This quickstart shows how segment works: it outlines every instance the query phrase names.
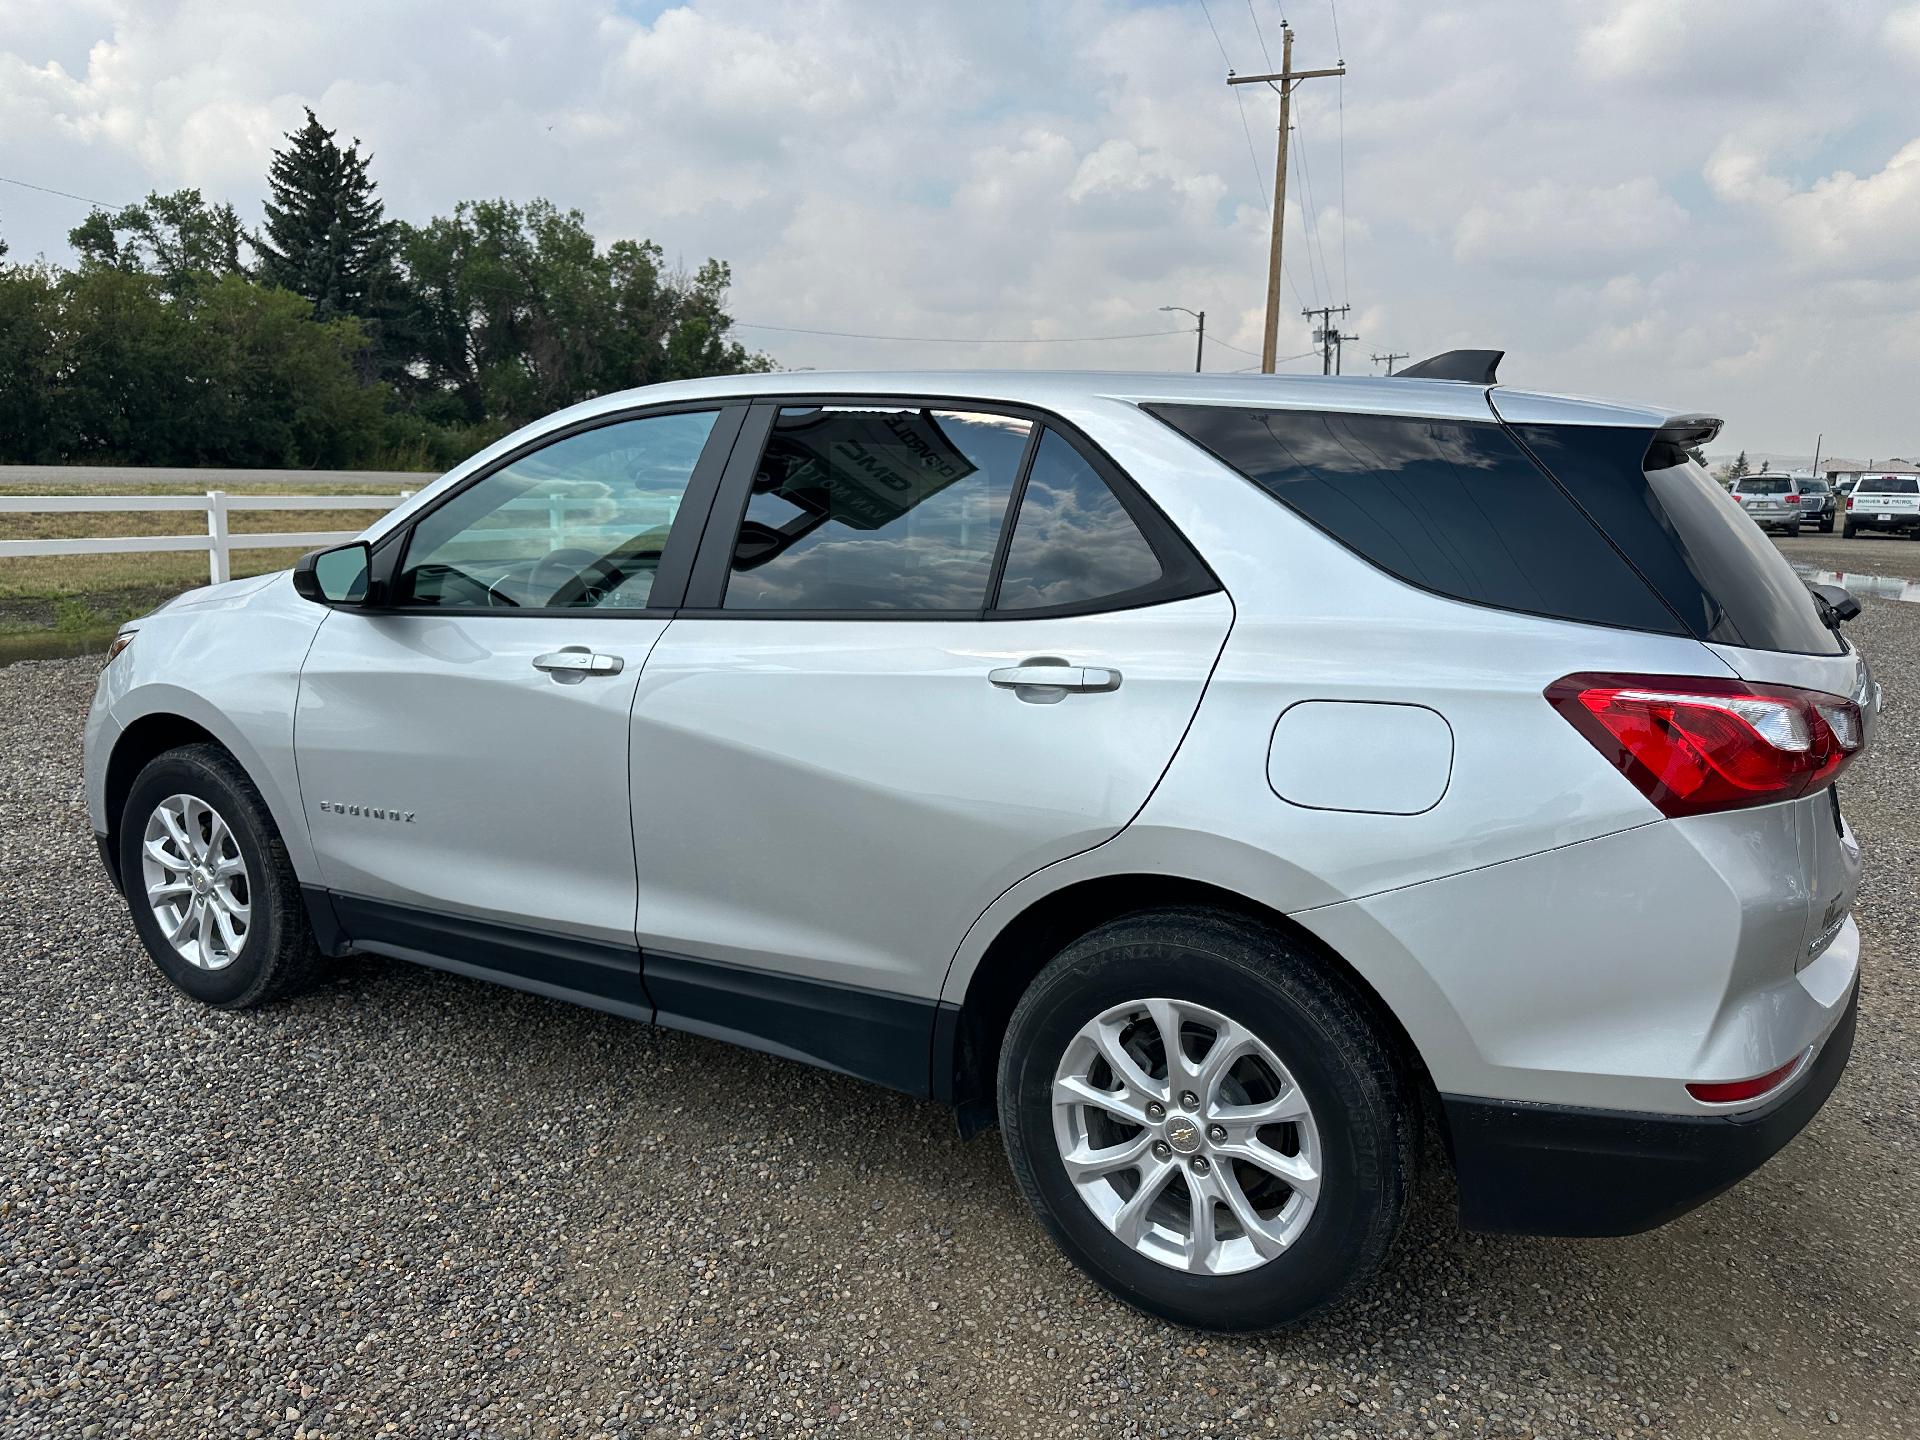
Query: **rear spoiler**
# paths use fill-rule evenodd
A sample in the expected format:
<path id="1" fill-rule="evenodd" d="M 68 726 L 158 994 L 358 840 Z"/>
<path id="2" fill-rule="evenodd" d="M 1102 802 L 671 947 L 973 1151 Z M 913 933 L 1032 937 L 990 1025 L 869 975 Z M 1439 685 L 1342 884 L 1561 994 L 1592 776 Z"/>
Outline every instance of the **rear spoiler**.
<path id="1" fill-rule="evenodd" d="M 1703 415 L 1683 415 L 1668 418 L 1655 433 L 1655 443 L 1663 442 L 1686 448 L 1693 448 L 1712 442 L 1722 430 L 1723 422 L 1720 418 Z"/>

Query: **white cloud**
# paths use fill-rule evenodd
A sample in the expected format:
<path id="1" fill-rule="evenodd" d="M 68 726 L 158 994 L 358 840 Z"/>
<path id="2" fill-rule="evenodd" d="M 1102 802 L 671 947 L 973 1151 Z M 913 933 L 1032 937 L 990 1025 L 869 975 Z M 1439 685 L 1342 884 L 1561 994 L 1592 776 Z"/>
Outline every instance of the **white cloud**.
<path id="1" fill-rule="evenodd" d="M 1212 6 L 1225 57 L 1199 7 L 1174 0 L 940 0 L 908 6 L 884 0 L 646 1 L 348 0 L 318 9 L 289 0 L 0 0 L 0 174 L 114 202 L 192 184 L 258 218 L 267 153 L 310 103 L 327 123 L 367 142 L 391 213 L 420 220 L 473 196 L 545 197 L 583 209 L 600 236 L 647 235 L 690 263 L 712 253 L 734 262 L 736 315 L 772 324 L 887 334 L 1060 337 L 1180 329 L 1162 304 L 1207 310 L 1209 337 L 1258 352 L 1276 102 L 1264 89 L 1227 90 L 1224 71 L 1266 63 L 1245 8 Z M 1720 411 L 1753 448 L 1803 449 L 1798 432 L 1824 430 L 1862 453 L 1913 447 L 1907 386 L 1882 360 L 1913 351 L 1920 324 L 1920 159 L 1911 93 L 1920 58 L 1920 5 L 1875 0 L 1809 13 L 1794 0 L 1480 0 L 1471 6 L 1376 0 L 1341 8 L 1343 58 L 1322 12 L 1297 12 L 1296 63 L 1349 62 L 1348 80 L 1306 82 L 1296 99 L 1296 159 L 1310 161 L 1314 204 L 1297 174 L 1290 195 L 1282 354 L 1309 348 L 1301 305 L 1352 300 L 1362 350 L 1430 352 L 1466 342 L 1507 348 L 1509 378 L 1591 391 L 1628 391 Z M 1186 365 L 1190 335 L 1088 345 L 908 345 L 746 331 L 789 365 L 981 364 Z M 0 228 L 14 254 L 62 256 L 83 205 L 0 185 Z M 1255 6 L 1277 56 L 1278 9 Z M 1252 357 L 1213 348 L 1208 364 L 1233 369 Z"/>
<path id="2" fill-rule="evenodd" d="M 1454 254 L 1459 259 L 1513 262 L 1550 275 L 1590 274 L 1672 247 L 1683 240 L 1689 214 L 1650 177 L 1642 176 L 1608 187 L 1579 186 L 1560 180 L 1544 180 L 1523 189 L 1481 200 L 1463 215 L 1455 227 Z"/>

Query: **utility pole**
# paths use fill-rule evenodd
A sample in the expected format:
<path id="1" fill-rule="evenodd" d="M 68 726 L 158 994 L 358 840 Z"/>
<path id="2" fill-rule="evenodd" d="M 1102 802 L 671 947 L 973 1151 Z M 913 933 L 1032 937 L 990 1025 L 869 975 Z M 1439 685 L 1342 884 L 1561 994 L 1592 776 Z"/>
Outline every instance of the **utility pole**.
<path id="1" fill-rule="evenodd" d="M 1384 355 L 1376 353 L 1371 356 L 1372 362 L 1377 363 L 1386 362 L 1386 375 L 1390 377 L 1394 374 L 1394 363 L 1399 359 L 1410 358 L 1408 352 L 1390 352 Z"/>
<path id="2" fill-rule="evenodd" d="M 1261 366 L 1262 373 L 1273 373 L 1276 363 L 1281 283 L 1283 271 L 1282 255 L 1291 94 L 1294 85 L 1304 79 L 1345 75 L 1345 64 L 1323 69 L 1294 70 L 1291 63 L 1293 37 L 1291 27 L 1283 25 L 1283 62 L 1281 72 L 1241 77 L 1229 72 L 1228 85 L 1267 83 L 1277 89 L 1281 99 L 1272 213 L 1267 295 Z"/>
<path id="3" fill-rule="evenodd" d="M 1314 333 L 1315 340 L 1322 347 L 1323 361 L 1323 374 L 1340 374 L 1340 347 L 1343 341 L 1360 339 L 1357 334 L 1343 334 L 1332 318 L 1337 314 L 1344 318 L 1352 307 L 1344 305 L 1337 307 L 1329 306 L 1303 309 L 1302 313 L 1305 318 L 1321 316 L 1321 323 Z"/>

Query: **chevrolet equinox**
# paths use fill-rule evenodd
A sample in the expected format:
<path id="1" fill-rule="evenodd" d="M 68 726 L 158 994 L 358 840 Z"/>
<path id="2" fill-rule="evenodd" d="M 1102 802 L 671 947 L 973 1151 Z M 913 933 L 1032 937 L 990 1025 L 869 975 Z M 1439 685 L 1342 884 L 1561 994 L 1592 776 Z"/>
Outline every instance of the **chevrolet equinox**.
<path id="1" fill-rule="evenodd" d="M 1016 1180 L 1054 1241 L 1096 1282 L 1140 1309 L 1192 1326 L 1241 1331 L 1291 1323 L 1348 1293 L 1386 1258 L 1425 1155 L 1452 1167 L 1467 1228 L 1548 1235 L 1622 1235 L 1659 1224 L 1731 1186 L 1785 1144 L 1822 1105 L 1848 1060 L 1856 1016 L 1858 852 L 1834 780 L 1872 737 L 1878 690 L 1839 625 L 1859 608 L 1843 590 L 1811 591 L 1695 458 L 1715 419 L 1498 386 L 1485 352 L 1452 352 L 1402 377 L 1370 379 L 1004 373 L 772 374 L 672 383 L 582 403 L 492 445 L 346 543 L 281 572 L 189 592 L 119 633 L 87 723 L 86 797 L 103 856 L 153 962 L 189 997 L 235 1009 L 289 994 L 347 950 L 413 961 L 805 1061 L 953 1106 L 967 1134 L 998 1122 Z"/>

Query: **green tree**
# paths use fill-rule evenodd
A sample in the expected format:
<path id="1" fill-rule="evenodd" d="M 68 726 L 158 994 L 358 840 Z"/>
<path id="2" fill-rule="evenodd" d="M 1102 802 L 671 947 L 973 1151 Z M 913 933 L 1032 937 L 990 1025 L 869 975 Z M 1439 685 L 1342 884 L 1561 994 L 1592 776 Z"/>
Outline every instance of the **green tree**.
<path id="1" fill-rule="evenodd" d="M 664 275 L 661 248 L 648 241 L 620 241 L 603 250 L 587 230 L 582 214 L 539 199 L 524 205 L 498 200 L 466 203 L 420 227 L 402 226 L 399 246 L 411 303 L 407 328 L 418 344 L 424 392 L 416 398 L 422 409 L 471 423 L 522 421 L 606 391 L 688 376 L 767 368 L 771 363 L 729 339 L 724 302 L 729 275 L 725 265 L 709 260 L 690 280 Z"/>
<path id="2" fill-rule="evenodd" d="M 362 154 L 358 138 L 343 148 L 307 107 L 305 125 L 286 135 L 287 145 L 274 153 L 269 170 L 264 229 L 255 240 L 261 278 L 306 298 L 322 322 L 340 315 L 375 316 L 390 286 L 392 271 L 392 231 L 369 171 L 371 156 Z"/>
<path id="3" fill-rule="evenodd" d="M 1746 452 L 1742 449 L 1733 463 L 1729 472 L 1729 478 L 1735 480 L 1747 476 L 1751 472 Z"/>
<path id="4" fill-rule="evenodd" d="M 241 273 L 239 250 L 244 233 L 231 204 L 208 204 L 197 189 L 185 189 L 168 194 L 150 193 L 146 200 L 112 213 L 97 209 L 69 232 L 69 241 L 80 255 L 81 269 L 108 269 L 157 277 L 167 295 L 177 298 L 187 295 L 205 277 Z"/>
<path id="5" fill-rule="evenodd" d="M 50 449 L 56 413 L 53 401 L 59 370 L 59 272 L 48 266 L 0 266 L 0 463 L 42 463 L 52 457 Z"/>

